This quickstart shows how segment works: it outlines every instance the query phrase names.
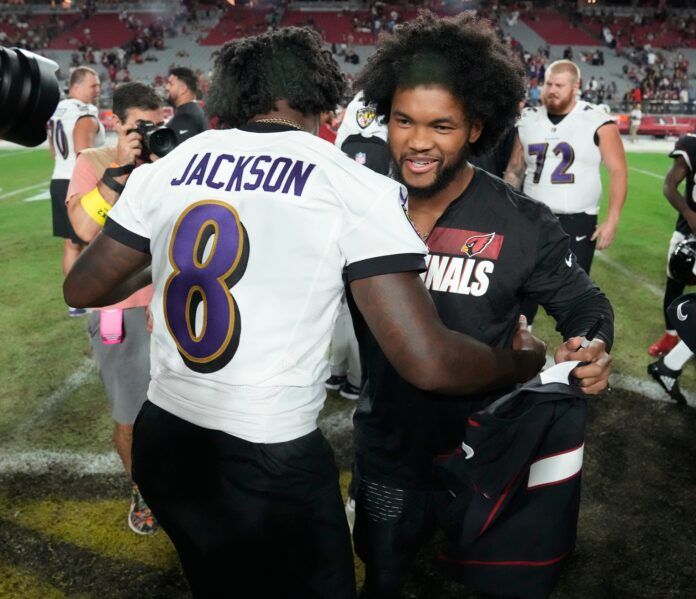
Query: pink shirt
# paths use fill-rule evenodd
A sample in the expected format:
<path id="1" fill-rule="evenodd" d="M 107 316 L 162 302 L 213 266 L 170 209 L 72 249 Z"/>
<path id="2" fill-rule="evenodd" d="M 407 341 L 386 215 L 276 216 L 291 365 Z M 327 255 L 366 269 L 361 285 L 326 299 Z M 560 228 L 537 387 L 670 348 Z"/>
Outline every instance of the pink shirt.
<path id="1" fill-rule="evenodd" d="M 92 163 L 81 153 L 77 158 L 66 196 L 66 204 L 70 204 L 71 201 L 78 201 L 83 196 L 95 188 L 104 173 L 97 173 Z M 124 309 L 140 307 L 145 307 L 150 303 L 153 293 L 153 289 L 152 285 L 148 285 L 122 301 L 112 306 L 104 307 L 100 309 Z M 104 148 L 103 151 L 112 151 L 115 159 L 115 148 Z"/>

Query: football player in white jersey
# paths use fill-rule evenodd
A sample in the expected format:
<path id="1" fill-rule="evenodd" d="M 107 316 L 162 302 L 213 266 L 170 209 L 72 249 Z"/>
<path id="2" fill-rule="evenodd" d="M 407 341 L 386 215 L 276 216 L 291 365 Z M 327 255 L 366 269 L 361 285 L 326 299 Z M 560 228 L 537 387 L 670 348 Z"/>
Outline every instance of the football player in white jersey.
<path id="1" fill-rule="evenodd" d="M 68 97 L 59 103 L 48 124 L 48 137 L 51 156 L 55 161 L 50 187 L 52 207 L 53 235 L 64 239 L 62 266 L 64 276 L 68 272 L 84 247 L 84 243 L 76 234 L 68 218 L 66 203 L 66 194 L 77 156 L 84 149 L 102 146 L 105 142 L 104 128 L 99 119 L 97 104 L 100 93 L 100 81 L 96 72 L 88 67 L 77 67 L 71 73 L 69 82 Z M 86 310 L 69 308 L 69 316 L 79 316 L 84 314 Z"/>
<path id="2" fill-rule="evenodd" d="M 368 170 L 317 137 L 320 112 L 334 108 L 345 90 L 339 67 L 314 31 L 292 27 L 227 43 L 217 54 L 208 107 L 228 129 L 208 131 L 186 141 L 164 158 L 133 172 L 119 201 L 109 213 L 103 232 L 88 246 L 67 277 L 64 290 L 67 302 L 84 307 L 112 303 L 150 280 L 154 283 L 150 397 L 134 426 L 133 475 L 150 507 L 175 544 L 195 597 L 355 597 L 351 544 L 331 450 L 317 427 L 317 417 L 324 401 L 328 344 L 346 281 L 355 301 L 392 364 L 413 385 L 460 395 L 528 378 L 543 364 L 545 347 L 520 326 L 511 350 L 494 349 L 442 326 L 421 279 L 426 249 L 404 211 L 405 190 L 400 184 Z"/>
<path id="3" fill-rule="evenodd" d="M 518 135 L 504 179 L 531 197 L 548 205 L 570 237 L 571 247 L 579 263 L 589 275 L 595 248 L 605 249 L 613 242 L 627 191 L 627 165 L 623 146 L 616 123 L 600 108 L 576 98 L 580 83 L 580 69 L 570 60 L 560 60 L 551 64 L 547 70 L 542 93 L 542 106 L 524 109 L 517 127 Z M 596 224 L 602 192 L 600 162 L 606 165 L 610 179 L 608 212 L 604 222 Z M 537 308 L 531 305 L 524 310 L 531 324 Z"/>
<path id="4" fill-rule="evenodd" d="M 589 272 L 595 245 L 600 249 L 608 247 L 614 240 L 619 219 L 626 198 L 627 180 L 627 168 L 624 150 L 616 124 L 605 112 L 594 105 L 575 99 L 580 79 L 580 71 L 572 61 L 560 60 L 551 64 L 547 70 L 542 97 L 543 107 L 524 109 L 518 125 L 518 138 L 504 178 L 531 197 L 549 205 L 571 237 L 571 246 L 578 257 L 578 262 Z M 606 221 L 596 225 L 602 190 L 599 167 L 601 162 L 605 163 L 610 175 L 609 206 Z"/>

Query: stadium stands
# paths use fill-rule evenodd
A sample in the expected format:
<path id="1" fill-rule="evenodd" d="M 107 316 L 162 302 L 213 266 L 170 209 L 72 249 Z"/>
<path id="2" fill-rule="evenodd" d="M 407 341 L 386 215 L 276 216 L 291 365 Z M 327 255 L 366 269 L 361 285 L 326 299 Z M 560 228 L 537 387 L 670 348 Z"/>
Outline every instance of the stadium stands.
<path id="1" fill-rule="evenodd" d="M 591 46 L 597 45 L 597 40 L 592 37 L 582 30 L 574 27 L 571 24 L 565 17 L 554 11 L 536 11 L 533 16 L 526 16 L 522 18 L 523 22 L 534 31 L 548 43 L 554 45 Z"/>
<path id="2" fill-rule="evenodd" d="M 81 22 L 73 29 L 65 32 L 53 40 L 50 45 L 50 49 L 68 49 L 77 48 L 81 45 L 90 46 L 95 49 L 108 49 L 121 46 L 129 41 L 135 36 L 136 32 L 128 27 L 124 21 L 120 20 L 117 13 L 104 13 L 96 14 Z M 154 22 L 158 15 L 147 13 L 136 13 L 144 28 Z"/>

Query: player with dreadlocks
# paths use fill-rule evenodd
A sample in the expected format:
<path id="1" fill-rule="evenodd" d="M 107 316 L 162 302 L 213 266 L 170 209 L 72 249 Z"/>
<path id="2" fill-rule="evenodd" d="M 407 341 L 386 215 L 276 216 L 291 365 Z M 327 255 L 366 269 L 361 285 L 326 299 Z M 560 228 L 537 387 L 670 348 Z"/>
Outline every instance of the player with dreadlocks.
<path id="1" fill-rule="evenodd" d="M 321 112 L 334 108 L 345 88 L 338 66 L 322 48 L 320 36 L 308 30 L 290 28 L 226 44 L 216 56 L 209 109 L 230 129 L 204 132 L 185 141 L 163 159 L 134 170 L 118 203 L 110 210 L 103 230 L 69 274 L 64 294 L 75 306 L 109 305 L 147 280 L 146 266 L 151 263 L 153 287 L 152 380 L 146 401 L 134 426 L 133 476 L 157 518 L 174 543 L 195 596 L 208 599 L 234 596 L 344 599 L 355 595 L 352 553 L 332 452 L 316 424 L 324 400 L 328 347 L 346 278 L 356 302 L 394 367 L 413 384 L 440 392 L 464 394 L 528 379 L 540 368 L 546 348 L 521 327 L 511 350 L 497 350 L 446 329 L 438 319 L 420 278 L 426 249 L 402 209 L 403 186 L 362 167 L 317 136 Z"/>
<path id="2" fill-rule="evenodd" d="M 375 103 L 377 114 L 387 119 L 393 176 L 409 190 L 409 214 L 429 250 L 424 281 L 440 316 L 447 326 L 497 348 L 510 347 L 524 297 L 535 298 L 555 319 L 565 340 L 556 351 L 556 361 L 577 360 L 589 363 L 573 371 L 586 393 L 600 393 L 607 387 L 610 359 L 606 352 L 613 338 L 612 310 L 606 297 L 595 287 L 570 253 L 567 236 L 549 210 L 469 162 L 469 156 L 486 153 L 513 124 L 524 92 L 524 72 L 486 22 L 467 15 L 441 19 L 427 13 L 399 27 L 394 35 L 383 39 L 356 82 L 366 101 Z M 499 397 L 500 393 L 450 398 L 415 388 L 390 364 L 358 312 L 353 314 L 367 379 L 354 417 L 357 472 L 360 479 L 356 500 L 355 548 L 367 567 L 362 596 L 384 599 L 399 596 L 417 551 L 434 528 L 436 505 L 449 503 L 450 495 L 433 474 L 433 459 L 460 446 L 469 417 Z M 476 591 L 520 596 L 518 571 L 530 576 L 538 597 L 544 594 L 558 567 L 540 568 L 542 580 L 535 578 L 535 567 L 506 569 L 474 556 L 463 570 Z M 606 318 L 596 340 L 582 348 L 582 338 L 601 314 Z M 523 553 L 526 545 L 511 541 L 511 547 Z M 541 541 L 535 545 L 543 554 L 549 548 Z M 499 551 L 509 549 L 503 537 Z M 486 538 L 497 533 L 494 526 Z M 572 546 L 568 537 L 560 542 Z"/>

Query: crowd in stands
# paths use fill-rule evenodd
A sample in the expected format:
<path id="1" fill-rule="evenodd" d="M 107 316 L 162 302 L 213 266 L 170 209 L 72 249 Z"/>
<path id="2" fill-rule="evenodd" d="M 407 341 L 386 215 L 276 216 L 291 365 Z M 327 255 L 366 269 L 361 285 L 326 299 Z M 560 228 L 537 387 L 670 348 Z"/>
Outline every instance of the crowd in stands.
<path id="1" fill-rule="evenodd" d="M 67 17 L 54 13 L 43 18 L 32 15 L 30 11 L 26 13 L 10 13 L 0 14 L 0 45 L 17 47 L 31 51 L 43 50 L 48 47 L 52 39 L 62 33 L 67 23 Z"/>

